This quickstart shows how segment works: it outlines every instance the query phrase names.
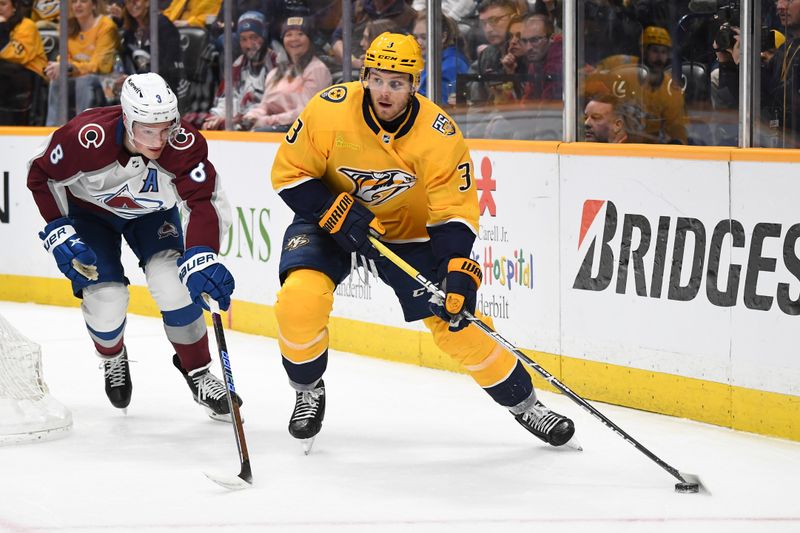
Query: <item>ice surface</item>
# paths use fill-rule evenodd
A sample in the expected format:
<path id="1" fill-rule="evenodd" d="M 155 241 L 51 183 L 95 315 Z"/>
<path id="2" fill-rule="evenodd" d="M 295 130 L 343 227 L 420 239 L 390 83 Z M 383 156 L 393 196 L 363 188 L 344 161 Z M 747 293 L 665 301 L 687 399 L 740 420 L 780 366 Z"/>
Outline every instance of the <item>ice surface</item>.
<path id="1" fill-rule="evenodd" d="M 699 474 L 713 495 L 683 495 L 673 492 L 675 479 L 564 397 L 542 392 L 543 403 L 574 418 L 584 452 L 552 449 L 529 435 L 467 377 L 332 351 L 326 376 L 327 409 L 325 423 L 309 457 L 285 429 L 294 402 L 274 339 L 226 332 L 235 384 L 245 402 L 242 408 L 254 477 L 253 489 L 228 493 L 204 477 L 202 471 L 236 475 L 239 469 L 232 426 L 210 420 L 192 400 L 185 382 L 171 364 L 172 351 L 158 319 L 129 316 L 126 341 L 132 362 L 133 398 L 126 417 L 111 406 L 104 395 L 102 375 L 78 309 L 0 302 L 0 312 L 25 335 L 42 344 L 45 378 L 53 395 L 73 411 L 74 430 L 62 440 L 0 448 L 0 532 L 122 531 L 171 532 L 322 532 L 573 532 L 800 532 L 800 443 L 741 433 L 703 424 L 601 404 L 597 408 L 678 470 Z M 216 375 L 221 375 L 210 329 Z"/>

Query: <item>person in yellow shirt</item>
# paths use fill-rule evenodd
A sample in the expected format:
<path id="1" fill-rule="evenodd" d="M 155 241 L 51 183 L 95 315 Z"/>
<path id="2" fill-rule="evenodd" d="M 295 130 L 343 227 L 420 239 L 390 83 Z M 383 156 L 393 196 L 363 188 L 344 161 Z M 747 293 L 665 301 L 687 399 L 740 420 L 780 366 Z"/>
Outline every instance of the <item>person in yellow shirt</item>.
<path id="1" fill-rule="evenodd" d="M 36 76 L 44 78 L 44 71 L 47 61 L 40 36 L 34 22 L 30 18 L 24 17 L 20 8 L 20 0 L 0 0 L 0 124 L 11 125 L 27 125 L 28 114 L 32 101 Z"/>
<path id="2" fill-rule="evenodd" d="M 420 47 L 413 36 L 385 32 L 375 39 L 365 54 L 360 81 L 334 85 L 313 97 L 289 130 L 276 155 L 272 169 L 272 186 L 296 216 L 285 232 L 279 267 L 281 285 L 275 306 L 279 346 L 291 386 L 296 390 L 296 405 L 289 424 L 290 435 L 303 441 L 307 453 L 322 425 L 325 409 L 325 385 L 322 378 L 328 362 L 328 325 L 335 289 L 360 263 L 394 289 L 407 322 L 423 320 L 437 345 L 462 365 L 493 400 L 510 411 L 527 430 L 554 447 L 566 444 L 574 434 L 573 421 L 546 408 L 537 398 L 528 373 L 519 361 L 463 318 L 463 311 L 475 312 L 477 291 L 482 279 L 482 267 L 469 256 L 478 230 L 479 213 L 474 168 L 467 145 L 456 124 L 440 107 L 416 92 L 424 65 Z M 447 298 L 432 304 L 416 282 L 385 258 L 369 242 L 368 235 L 378 236 L 394 251 L 431 280 L 438 280 Z M 491 325 L 490 317 L 477 316 Z"/>
<path id="3" fill-rule="evenodd" d="M 91 107 L 96 107 L 105 104 L 102 92 L 100 76 L 111 73 L 119 46 L 119 34 L 116 26 L 110 17 L 102 14 L 104 7 L 101 0 L 70 0 L 71 11 L 68 22 L 68 73 L 72 87 L 74 83 L 76 113 L 79 113 Z M 60 68 L 59 61 L 49 62 L 44 71 L 51 82 L 48 100 L 47 126 L 58 125 L 59 84 Z"/>
<path id="4" fill-rule="evenodd" d="M 215 19 L 220 10 L 222 4 L 222 0 L 174 0 L 163 10 L 163 14 L 172 21 L 176 27 L 185 27 L 189 26 L 194 27 L 203 28 L 207 25 L 209 17 Z"/>

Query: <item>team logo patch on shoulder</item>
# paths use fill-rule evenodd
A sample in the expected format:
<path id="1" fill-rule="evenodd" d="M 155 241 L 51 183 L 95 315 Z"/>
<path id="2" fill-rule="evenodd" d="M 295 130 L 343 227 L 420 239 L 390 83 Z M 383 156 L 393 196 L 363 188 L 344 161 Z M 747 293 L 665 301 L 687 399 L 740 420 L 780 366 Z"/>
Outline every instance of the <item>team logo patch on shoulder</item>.
<path id="1" fill-rule="evenodd" d="M 193 145 L 195 141 L 195 135 L 191 132 L 187 132 L 184 128 L 180 128 L 176 134 L 170 137 L 168 142 L 174 149 L 179 150 L 185 150 L 189 148 Z"/>
<path id="2" fill-rule="evenodd" d="M 78 138 L 80 145 L 87 149 L 91 147 L 98 148 L 102 145 L 105 139 L 105 133 L 102 127 L 94 123 L 90 123 L 83 126 L 78 133 Z"/>
<path id="3" fill-rule="evenodd" d="M 285 251 L 291 251 L 306 245 L 310 242 L 308 236 L 304 234 L 300 234 L 292 237 L 288 240 L 284 248 Z"/>
<path id="4" fill-rule="evenodd" d="M 337 103 L 343 101 L 347 94 L 347 88 L 344 86 L 338 85 L 329 88 L 319 95 L 325 100 L 333 103 Z"/>
<path id="5" fill-rule="evenodd" d="M 377 171 L 364 170 L 340 167 L 338 171 L 348 177 L 354 184 L 352 195 L 360 199 L 369 205 L 378 206 L 411 188 L 416 184 L 416 177 L 402 170 L 396 169 Z"/>
<path id="6" fill-rule="evenodd" d="M 432 126 L 435 130 L 441 133 L 446 136 L 451 136 L 455 134 L 456 130 L 454 124 L 447 117 L 440 113 L 437 116 Z"/>

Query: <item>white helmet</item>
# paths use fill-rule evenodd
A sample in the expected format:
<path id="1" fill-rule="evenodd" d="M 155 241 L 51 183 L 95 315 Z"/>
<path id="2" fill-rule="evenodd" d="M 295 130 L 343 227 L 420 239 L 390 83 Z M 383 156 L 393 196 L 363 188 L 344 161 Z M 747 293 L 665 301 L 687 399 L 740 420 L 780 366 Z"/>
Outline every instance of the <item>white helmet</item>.
<path id="1" fill-rule="evenodd" d="M 162 77 L 155 73 L 145 73 L 143 74 L 134 74 L 127 77 L 122 87 L 120 99 L 126 130 L 130 139 L 133 140 L 133 126 L 134 122 L 149 124 L 171 121 L 173 125 L 171 129 L 171 135 L 176 132 L 180 123 L 180 115 L 178 109 L 178 101 L 176 96 Z"/>

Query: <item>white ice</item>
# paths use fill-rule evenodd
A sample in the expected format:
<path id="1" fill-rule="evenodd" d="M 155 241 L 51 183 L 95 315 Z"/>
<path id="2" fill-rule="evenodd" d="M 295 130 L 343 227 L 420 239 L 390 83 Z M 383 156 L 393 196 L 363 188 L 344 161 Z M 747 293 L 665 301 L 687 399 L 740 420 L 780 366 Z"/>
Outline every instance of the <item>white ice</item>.
<path id="1" fill-rule="evenodd" d="M 294 401 L 274 340 L 230 331 L 226 334 L 236 386 L 246 402 L 242 408 L 255 485 L 246 491 L 228 492 L 204 478 L 203 470 L 234 476 L 239 470 L 232 426 L 210 420 L 192 400 L 184 380 L 171 365 L 171 350 L 158 319 L 129 316 L 125 341 L 133 362 L 133 399 L 126 417 L 110 405 L 105 397 L 101 372 L 78 309 L 0 302 L 0 312 L 24 333 L 42 345 L 45 377 L 53 395 L 72 410 L 75 428 L 61 440 L 0 448 L 0 532 L 144 531 L 149 532 L 313 532 L 573 532 L 800 532 L 800 444 L 603 404 L 596 407 L 679 471 L 699 474 L 712 495 L 676 494 L 671 476 L 563 396 L 541 393 L 546 405 L 575 419 L 584 452 L 551 449 L 520 428 L 507 412 L 497 406 L 466 376 L 388 362 L 332 351 L 326 378 L 328 404 L 324 426 L 309 457 L 285 430 Z M 216 375 L 220 369 L 212 339 Z"/>

